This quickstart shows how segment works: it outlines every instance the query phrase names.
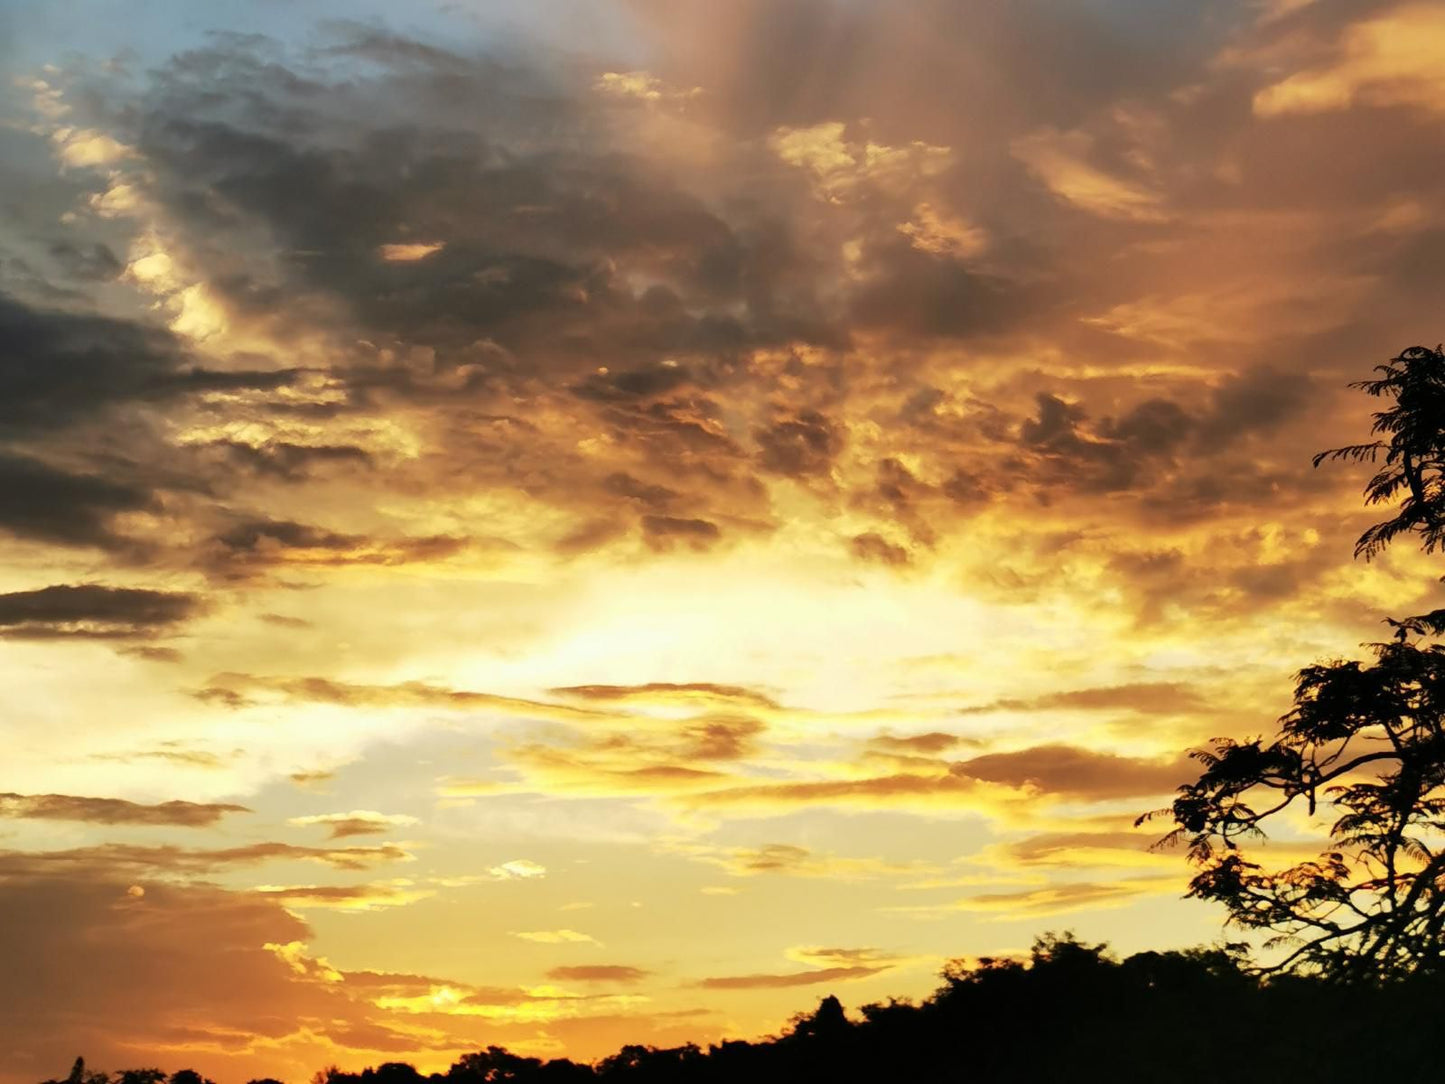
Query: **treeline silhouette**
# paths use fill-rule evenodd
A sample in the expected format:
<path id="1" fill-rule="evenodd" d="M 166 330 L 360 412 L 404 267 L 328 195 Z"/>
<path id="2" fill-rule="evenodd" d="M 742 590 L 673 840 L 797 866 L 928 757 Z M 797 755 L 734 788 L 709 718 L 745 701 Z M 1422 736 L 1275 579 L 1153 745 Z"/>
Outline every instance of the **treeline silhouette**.
<path id="1" fill-rule="evenodd" d="M 772 1039 L 665 1048 L 629 1045 L 594 1064 L 522 1057 L 495 1046 L 463 1056 L 445 1073 L 422 1074 L 409 1064 L 393 1062 L 359 1071 L 319 1070 L 314 1084 L 715 1084 L 935 1082 L 1219 1082 L 1234 1084 L 1384 1080 L 1412 1082 L 1438 1079 L 1442 1070 L 1438 1036 L 1440 1006 L 1445 1003 L 1445 973 L 1418 973 L 1393 981 L 1350 981 L 1286 974 L 1263 977 L 1250 971 L 1237 947 L 1138 953 L 1120 961 L 1102 945 L 1084 943 L 1069 934 L 1039 938 L 1027 960 L 985 960 L 974 966 L 952 964 L 942 972 L 943 985 L 921 1004 L 895 1000 L 863 1006 L 860 1019 L 849 1020 L 837 998 L 830 995 Z M 69 1078 L 53 1084 L 212 1084 L 188 1069 L 167 1077 L 156 1069 L 92 1074 L 79 1062 Z"/>

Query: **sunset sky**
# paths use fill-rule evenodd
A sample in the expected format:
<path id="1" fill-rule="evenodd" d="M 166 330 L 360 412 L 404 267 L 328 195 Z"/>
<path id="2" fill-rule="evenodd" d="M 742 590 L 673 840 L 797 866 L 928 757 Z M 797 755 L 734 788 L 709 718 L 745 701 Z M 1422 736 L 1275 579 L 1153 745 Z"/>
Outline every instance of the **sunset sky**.
<path id="1" fill-rule="evenodd" d="M 1070 928 L 1125 952 L 1210 942 L 1222 913 L 1182 898 L 1189 866 L 1131 822 L 1192 776 L 1185 750 L 1214 736 L 1267 734 L 1289 703 L 1293 672 L 1381 635 L 1381 617 L 1441 605 L 1435 564 L 1403 547 L 1368 565 L 1353 560 L 1363 468 L 1310 468 L 1315 450 L 1365 438 L 1372 403 L 1344 386 L 1404 347 L 1445 339 L 1445 4 L 1326 0 L 452 0 L 446 3 L 0 0 L 0 1039 L 2 1084 L 62 1076 L 78 1053 L 94 1067 L 191 1065 L 227 1082 L 402 1059 L 429 1071 L 487 1043 L 544 1058 L 769 1034 L 831 992 L 848 1005 L 929 994 L 946 959 L 1022 951 L 1039 932 Z"/>

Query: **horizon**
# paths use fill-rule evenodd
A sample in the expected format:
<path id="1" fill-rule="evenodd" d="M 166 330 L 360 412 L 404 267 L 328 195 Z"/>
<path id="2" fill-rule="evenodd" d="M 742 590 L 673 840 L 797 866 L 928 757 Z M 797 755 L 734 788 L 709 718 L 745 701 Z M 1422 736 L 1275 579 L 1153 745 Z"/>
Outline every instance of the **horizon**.
<path id="1" fill-rule="evenodd" d="M 887 5 L 878 0 L 196 4 L 14 1 L 0 9 L 0 670 L 10 695 L 0 726 L 0 960 L 0 1084 L 34 1084 L 71 1064 L 188 1066 L 225 1081 L 406 1060 L 429 1072 L 490 1044 L 544 1059 L 768 1035 L 827 993 L 847 1006 L 931 994 L 947 961 L 1022 954 L 1042 931 L 1068 929 L 1125 954 L 1219 942 L 1223 911 L 1189 899 L 1184 851 L 1151 849 L 1164 825 L 1133 823 L 1199 774 L 1189 748 L 1272 732 L 1304 665 L 1365 655 L 1387 616 L 1442 606 L 1436 562 L 1408 546 L 1356 561 L 1367 469 L 1311 456 L 1367 437 L 1374 404 L 1348 385 L 1407 347 L 1437 343 L 1444 258 L 1445 7 L 1438 4 L 1271 0 Z M 1328 825 L 1324 812 L 1278 825 L 1275 855 L 1312 854 Z"/>

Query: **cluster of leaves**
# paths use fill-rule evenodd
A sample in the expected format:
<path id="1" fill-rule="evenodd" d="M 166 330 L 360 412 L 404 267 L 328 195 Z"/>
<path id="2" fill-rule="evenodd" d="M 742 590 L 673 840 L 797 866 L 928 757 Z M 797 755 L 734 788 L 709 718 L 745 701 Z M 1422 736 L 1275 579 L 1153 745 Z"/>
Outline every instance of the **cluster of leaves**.
<path id="1" fill-rule="evenodd" d="M 1278 1081 L 1283 1073 L 1320 1083 L 1369 1079 L 1421 1080 L 1420 1067 L 1434 1065 L 1437 1007 L 1445 990 L 1445 977 L 1420 974 L 1382 985 L 1350 984 L 1292 975 L 1263 978 L 1244 969 L 1239 952 L 1227 948 L 1140 953 L 1118 961 L 1102 947 L 1066 936 L 1040 938 L 1028 960 L 993 960 L 947 967 L 938 992 L 919 1004 L 895 1000 L 863 1007 L 861 1020 L 850 1020 L 832 996 L 774 1040 L 665 1048 L 629 1046 L 593 1065 L 518 1056 L 496 1046 L 462 1057 L 445 1073 L 424 1074 L 397 1061 L 357 1072 L 330 1069 L 316 1074 L 315 1084 L 723 1084 L 920 1082 L 1109 1081 L 1115 1084 Z"/>
<path id="2" fill-rule="evenodd" d="M 1386 621 L 1395 631 L 1392 641 L 1370 645 L 1374 662 L 1339 661 L 1307 667 L 1298 674 L 1293 709 L 1282 717 L 1273 741 L 1216 739 L 1212 747 L 1192 753 L 1205 767 L 1197 782 L 1182 787 L 1169 812 L 1177 826 L 1162 842 L 1187 841 L 1197 869 L 1189 895 L 1223 904 L 1238 927 L 1269 932 L 1268 946 L 1282 951 L 1265 970 L 1306 972 L 1359 982 L 1380 983 L 1406 974 L 1433 975 L 1445 972 L 1445 648 L 1431 639 L 1445 630 L 1445 609 L 1420 616 Z M 1445 545 L 1445 352 L 1414 346 L 1378 368 L 1380 378 L 1352 385 L 1391 403 L 1374 414 L 1374 441 L 1321 452 L 1314 460 L 1384 461 L 1365 489 L 1367 504 L 1401 502 L 1395 515 L 1362 533 L 1355 554 L 1370 560 L 1401 534 L 1416 533 L 1427 553 Z M 1263 821 L 1286 821 L 1291 808 L 1313 818 L 1323 802 L 1334 814 L 1329 847 L 1316 858 L 1270 872 L 1245 857 L 1240 840 L 1263 837 Z"/>
<path id="3" fill-rule="evenodd" d="M 1445 351 L 1415 345 L 1376 369 L 1380 377 L 1350 385 L 1371 395 L 1393 401 L 1391 406 L 1373 414 L 1372 434 L 1385 438 L 1317 453 L 1314 465 L 1331 460 L 1384 462 L 1364 490 L 1367 505 L 1383 504 L 1402 499 L 1396 515 L 1366 530 L 1356 542 L 1355 554 L 1371 560 L 1401 534 L 1417 533 L 1426 552 L 1435 552 L 1445 543 Z"/>
<path id="4" fill-rule="evenodd" d="M 1395 641 L 1374 645 L 1375 662 L 1347 661 L 1305 668 L 1298 678 L 1294 709 L 1283 717 L 1273 742 L 1217 740 L 1213 748 L 1194 752 L 1205 768 L 1197 782 L 1182 788 L 1171 809 L 1177 827 L 1166 840 L 1185 839 L 1200 869 L 1190 884 L 1190 895 L 1223 903 L 1238 926 L 1275 932 L 1271 944 L 1288 950 L 1271 968 L 1305 967 L 1361 980 L 1442 968 L 1445 924 L 1445 647 L 1417 641 L 1403 622 Z M 1263 835 L 1260 823 L 1300 804 L 1312 816 L 1323 800 L 1332 806 L 1331 848 L 1317 858 L 1272 873 L 1245 859 L 1239 840 Z"/>

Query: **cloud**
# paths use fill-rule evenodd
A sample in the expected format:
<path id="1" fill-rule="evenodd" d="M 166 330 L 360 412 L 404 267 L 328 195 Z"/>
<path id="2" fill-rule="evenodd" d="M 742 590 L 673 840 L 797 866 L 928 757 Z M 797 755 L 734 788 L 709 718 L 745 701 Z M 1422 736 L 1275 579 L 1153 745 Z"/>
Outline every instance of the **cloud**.
<path id="1" fill-rule="evenodd" d="M 878 563 L 888 566 L 899 567 L 906 566 L 912 563 L 911 555 L 905 547 L 892 543 L 876 532 L 868 532 L 854 537 L 851 541 L 850 546 L 853 555 L 861 561 Z"/>
<path id="2" fill-rule="evenodd" d="M 375 467 L 375 459 L 371 452 L 357 444 L 302 444 L 272 437 L 254 443 L 233 439 L 214 440 L 201 446 L 219 453 L 231 464 L 245 468 L 264 478 L 272 477 L 291 482 L 300 482 L 311 478 L 320 466 Z"/>
<path id="3" fill-rule="evenodd" d="M 34 590 L 0 594 L 0 636 L 19 639 L 91 638 L 116 639 L 151 636 L 166 632 L 203 610 L 201 598 L 189 593 L 113 587 L 96 584 L 54 585 Z"/>
<path id="4" fill-rule="evenodd" d="M 895 877 L 929 872 L 933 868 L 919 863 L 895 861 L 872 857 L 854 857 L 817 852 L 795 844 L 773 843 L 755 847 L 718 848 L 699 844 L 689 845 L 673 844 L 669 849 L 722 869 L 731 875 L 743 877 L 777 874 L 791 876 L 832 878 L 842 880 L 864 880 L 882 877 Z"/>
<path id="5" fill-rule="evenodd" d="M 445 246 L 445 242 L 409 242 L 384 244 L 379 246 L 378 253 L 384 261 L 406 263 L 422 260 L 442 250 Z"/>
<path id="6" fill-rule="evenodd" d="M 1016 892 L 982 894 L 965 898 L 932 910 L 957 911 L 990 915 L 1004 921 L 1021 921 L 1080 911 L 1126 907 L 1145 895 L 1178 892 L 1180 882 L 1173 875 L 1131 879 L 1115 883 L 1076 882 Z M 899 911 L 924 911 L 930 908 L 898 908 Z"/>
<path id="7" fill-rule="evenodd" d="M 932 145 L 917 140 L 906 146 L 891 146 L 871 141 L 851 141 L 846 138 L 846 123 L 831 121 L 804 128 L 780 127 L 771 134 L 767 144 L 781 160 L 808 173 L 818 197 L 826 202 L 839 203 L 863 196 L 868 189 L 882 188 L 907 191 L 915 182 L 935 176 L 948 168 L 953 157 L 949 147 Z"/>
<path id="8" fill-rule="evenodd" d="M 937 755 L 965 740 L 959 736 L 939 731 L 910 735 L 879 734 L 868 739 L 869 745 L 892 752 L 927 755 Z"/>
<path id="9" fill-rule="evenodd" d="M 820 967 L 846 965 L 894 965 L 903 958 L 872 947 L 860 948 L 845 948 L 802 946 L 787 949 L 784 954 L 787 958 L 797 962 Z"/>
<path id="10" fill-rule="evenodd" d="M 781 417 L 754 432 L 754 437 L 760 448 L 759 463 L 763 469 L 789 477 L 802 477 L 826 473 L 843 446 L 844 434 L 834 421 L 817 411 L 805 410 L 792 417 Z"/>
<path id="11" fill-rule="evenodd" d="M 117 406 L 162 402 L 202 393 L 281 388 L 295 378 L 293 371 L 210 370 L 197 365 L 174 334 L 142 323 L 95 315 L 35 307 L 0 292 L 0 339 L 9 345 L 4 359 L 0 361 L 0 431 L 9 436 L 48 432 L 96 417 Z"/>
<path id="12" fill-rule="evenodd" d="M 541 878 L 545 876 L 547 872 L 546 867 L 526 859 L 518 859 L 502 863 L 488 869 L 488 874 L 498 880 L 528 880 Z"/>
<path id="13" fill-rule="evenodd" d="M 1025 869 L 1045 869 L 1072 870 L 1096 868 L 1142 868 L 1177 869 L 1178 854 L 1153 850 L 1158 841 L 1158 832 L 1119 830 L 1043 832 L 1011 843 L 992 845 L 981 854 L 978 861 L 995 865 L 1002 871 Z"/>
<path id="14" fill-rule="evenodd" d="M 1445 78 L 1435 60 L 1445 42 L 1445 16 L 1435 4 L 1408 3 L 1349 25 L 1341 35 L 1336 56 L 1328 66 L 1298 72 L 1257 92 L 1253 100 L 1255 114 L 1264 117 L 1325 112 L 1348 108 L 1358 103 L 1375 106 L 1412 106 L 1436 113 L 1445 112 Z"/>
<path id="15" fill-rule="evenodd" d="M 123 551 L 131 545 L 114 530 L 114 518 L 122 514 L 153 508 L 154 498 L 150 490 L 135 482 L 114 480 L 93 474 L 69 472 L 33 458 L 0 453 L 0 528 L 19 538 L 60 545 Z"/>
<path id="16" fill-rule="evenodd" d="M 686 795 L 686 804 L 703 809 L 771 811 L 808 806 L 828 805 L 840 808 L 904 809 L 940 811 L 987 810 L 998 814 L 1021 799 L 1013 788 L 992 787 L 989 783 L 958 772 L 952 772 L 944 765 L 930 765 L 930 770 L 894 772 L 845 778 L 823 778 L 763 783 L 741 782 L 729 786 L 704 788 Z"/>
<path id="17" fill-rule="evenodd" d="M 697 984 L 703 988 L 733 990 L 786 988 L 860 979 L 883 972 L 897 966 L 902 958 L 883 953 L 876 949 L 796 948 L 785 953 L 789 958 L 816 968 L 810 971 L 775 974 L 769 973 L 705 978 Z"/>
<path id="18" fill-rule="evenodd" d="M 675 543 L 682 542 L 694 549 L 703 550 L 708 548 L 722 536 L 718 524 L 702 519 L 646 515 L 641 518 L 644 535 L 649 545 L 657 549 L 670 549 Z"/>
<path id="19" fill-rule="evenodd" d="M 600 947 L 600 943 L 590 935 L 569 929 L 557 929 L 555 930 L 527 931 L 513 931 L 512 936 L 527 941 L 543 944 L 592 944 Z"/>
<path id="20" fill-rule="evenodd" d="M 317 909 L 368 912 L 406 905 L 435 896 L 435 890 L 417 887 L 413 882 L 403 879 L 395 881 L 346 885 L 259 885 L 249 890 L 253 894 L 298 910 Z"/>
<path id="21" fill-rule="evenodd" d="M 154 761 L 191 768 L 212 769 L 222 769 L 237 757 L 234 750 L 228 755 L 223 755 L 203 749 L 186 748 L 185 743 L 178 741 L 165 741 L 154 748 L 125 753 L 93 754 L 90 759 L 120 763 Z"/>
<path id="22" fill-rule="evenodd" d="M 317 677 L 271 677 L 234 673 L 217 674 L 197 695 L 201 699 L 238 707 L 249 704 L 257 697 L 296 702 L 313 702 L 360 708 L 392 708 L 429 707 L 468 711 L 487 710 L 533 718 L 585 721 L 609 718 L 609 713 L 598 710 L 411 682 L 389 685 L 367 685 Z"/>
<path id="23" fill-rule="evenodd" d="M 152 805 L 141 804 L 119 799 L 50 794 L 34 795 L 3 793 L 0 797 L 0 817 L 64 820 L 107 825 L 139 825 L 189 827 L 211 827 L 228 813 L 253 811 L 247 807 L 235 804 L 201 803 L 174 800 Z"/>
<path id="24" fill-rule="evenodd" d="M 298 861 L 319 863 L 341 871 L 362 871 L 384 863 L 412 861 L 413 855 L 393 843 L 370 847 L 316 848 L 276 842 L 261 842 L 234 847 L 211 849 L 109 843 L 57 851 L 0 851 L 0 877 L 67 875 L 76 870 L 91 871 L 98 876 L 122 878 L 165 876 L 191 877 L 231 869 L 251 867 L 274 861 Z"/>
<path id="25" fill-rule="evenodd" d="M 705 989 L 738 990 L 788 988 L 861 979 L 885 971 L 885 967 L 848 966 L 818 969 L 814 971 L 776 974 L 768 973 L 703 978 L 697 985 Z"/>
<path id="26" fill-rule="evenodd" d="M 1209 706 L 1196 689 L 1184 684 L 1168 682 L 1145 682 L 1067 690 L 1024 699 L 1006 698 L 984 705 L 961 709 L 963 714 L 1003 711 L 1019 712 L 1057 710 L 1082 711 L 1126 711 L 1145 715 L 1168 714 L 1193 714 L 1207 710 Z"/>
<path id="27" fill-rule="evenodd" d="M 417 818 L 408 815 L 386 814 L 365 810 L 355 810 L 345 813 L 322 814 L 290 818 L 288 823 L 298 826 L 318 825 L 328 829 L 328 838 L 334 840 L 363 835 L 384 834 L 398 827 L 412 826 L 418 823 Z"/>
<path id="28" fill-rule="evenodd" d="M 559 687 L 548 690 L 552 695 L 591 701 L 616 701 L 666 705 L 719 704 L 751 709 L 778 710 L 780 706 L 771 696 L 758 690 L 742 686 L 703 682 L 678 683 L 666 682 L 653 682 L 637 685 L 583 685 Z"/>
<path id="29" fill-rule="evenodd" d="M 898 232 L 909 238 L 911 245 L 916 249 L 937 256 L 963 260 L 979 256 L 986 249 L 988 242 L 985 231 L 961 218 L 941 211 L 928 202 L 922 202 L 913 207 L 913 218 L 896 226 Z"/>
<path id="30" fill-rule="evenodd" d="M 675 89 L 667 86 L 656 76 L 645 71 L 609 72 L 599 75 L 594 86 L 599 93 L 619 99 L 632 100 L 652 105 L 667 103 L 682 103 L 703 93 L 702 88 Z"/>
<path id="31" fill-rule="evenodd" d="M 214 537 L 213 546 L 217 564 L 228 570 L 252 566 L 263 567 L 277 565 L 301 567 L 363 565 L 392 566 L 421 561 L 434 561 L 453 556 L 466 547 L 466 540 L 443 535 L 398 539 L 377 539 L 355 534 L 335 532 L 293 521 L 249 520 L 235 525 Z"/>
<path id="32" fill-rule="evenodd" d="M 11 919 L 0 931 L 0 953 L 28 976 L 24 983 L 0 984 L 0 1039 L 7 1051 L 7 1071 L 27 1080 L 62 1072 L 82 1049 L 91 1065 L 133 1064 L 137 1048 L 161 1063 L 191 1065 L 215 1079 L 243 1078 L 258 1073 L 296 1080 L 317 1064 L 339 1057 L 365 1062 L 433 1056 L 445 1064 L 518 1020 L 536 1022 L 579 1010 L 520 990 L 488 989 L 431 976 L 342 970 L 309 952 L 310 926 L 284 907 L 343 906 L 369 898 L 373 907 L 398 902 L 402 886 L 368 886 L 339 890 L 327 887 L 234 892 L 204 885 L 131 884 L 77 869 L 33 879 L 0 878 L 0 906 Z M 463 1015 L 441 1017 L 449 1007 L 496 1011 L 475 1031 Z M 406 999 L 418 997 L 432 1015 L 422 1019 Z"/>
<path id="33" fill-rule="evenodd" d="M 1099 168 L 1088 161 L 1094 142 L 1087 133 L 1076 131 L 1062 132 L 1055 129 L 1043 129 L 1015 139 L 1011 152 L 1058 197 L 1086 211 L 1103 217 L 1150 223 L 1165 221 L 1168 217 L 1161 195 L 1140 181 L 1116 175 Z"/>
<path id="34" fill-rule="evenodd" d="M 640 968 L 626 965 L 575 965 L 554 967 L 547 972 L 547 978 L 559 981 L 572 981 L 592 983 L 612 983 L 629 985 L 639 983 L 650 977 L 651 972 Z"/>
<path id="35" fill-rule="evenodd" d="M 1045 745 L 1011 752 L 987 754 L 956 763 L 949 770 L 959 776 L 982 781 L 1035 788 L 1043 793 L 1092 800 L 1168 794 L 1192 775 L 1189 761 L 1181 756 L 1162 761 L 1128 757 L 1065 745 Z"/>
<path id="36" fill-rule="evenodd" d="M 408 1058 L 462 1039 L 609 1048 L 677 1026 L 676 1042 L 706 1038 L 672 991 L 641 1007 L 641 980 L 545 997 L 399 973 L 356 978 L 314 957 L 286 909 L 355 909 L 346 922 L 386 924 L 396 954 L 424 943 L 452 888 L 491 879 L 490 895 L 543 900 L 585 836 L 664 839 L 633 871 L 645 879 L 667 862 L 745 888 L 750 914 L 771 915 L 799 876 L 862 887 L 838 898 L 846 912 L 892 887 L 969 881 L 966 915 L 1053 915 L 1074 906 L 1134 906 L 1167 860 L 1094 813 L 1164 795 L 1194 772 L 1164 756 L 1275 697 L 1292 664 L 1365 637 L 1374 611 L 1409 612 L 1434 581 L 1402 564 L 1350 573 L 1354 476 L 1310 472 L 1308 450 L 1362 415 L 1336 388 L 1431 326 L 1442 277 L 1435 16 L 1427 5 L 1002 5 L 640 1 L 628 5 L 626 57 L 603 32 L 558 52 L 455 35 L 441 48 L 375 27 L 325 26 L 305 42 L 220 35 L 126 73 L 73 59 L 32 86 L 37 112 L 0 133 L 0 340 L 0 523 L 11 636 L 29 636 L 9 711 L 30 790 L 201 796 L 189 818 L 235 794 L 315 841 L 167 849 L 103 843 L 104 824 L 12 825 L 77 838 L 0 858 L 9 879 L 113 880 L 123 908 L 207 877 L 251 885 L 249 930 L 178 942 L 247 963 L 246 944 L 300 945 L 271 957 L 260 1018 L 214 1009 L 205 975 L 186 1019 L 115 1017 L 138 1041 L 304 1059 L 266 1070 L 292 1080 L 366 1042 Z M 534 866 L 486 857 L 466 876 L 386 880 L 413 846 L 341 847 L 411 827 L 369 805 L 434 784 L 451 797 L 425 827 L 442 858 L 471 815 L 553 867 L 546 882 L 508 887 Z M 730 971 L 679 957 L 667 969 L 776 992 L 886 965 L 859 949 L 796 950 L 790 966 L 759 966 L 744 922 Z M 943 869 L 868 843 L 865 813 L 978 822 Z M 131 935 L 157 956 L 137 978 L 190 991 L 156 937 L 97 915 L 66 933 L 76 944 Z M 336 765 L 334 805 L 297 804 L 284 783 Z M 502 937 L 521 958 L 572 947 L 536 916 L 503 921 L 555 948 Z M 31 1047 L 65 1031 L 52 1016 L 28 1021 Z M 115 638 L 112 651 L 40 642 L 65 636 Z M 34 797 L 88 816 L 105 800 Z M 96 661 L 80 684 L 55 652 Z M 102 747 L 74 720 L 113 720 Z M 432 892 L 439 905 L 367 916 Z M 221 1077 L 257 1075 L 239 1052 Z M 74 1011 L 109 1018 L 86 990 Z"/>
<path id="37" fill-rule="evenodd" d="M 268 901 L 211 888 L 176 889 L 149 885 L 143 896 L 126 895 L 124 883 L 78 877 L 35 881 L 0 880 L 0 896 L 11 919 L 0 933 L 6 958 L 31 976 L 25 983 L 0 983 L 0 1020 L 10 1068 L 40 1078 L 73 1061 L 76 1049 L 84 1049 L 92 1064 L 132 1060 L 134 1042 L 154 1053 L 184 1037 L 228 1048 L 228 1035 L 258 1035 L 276 1042 L 296 1033 L 296 1019 L 320 1008 L 308 990 L 293 988 L 286 967 L 261 946 L 265 943 L 310 939 L 305 925 Z M 187 989 L 186 1010 L 177 1009 L 177 989 Z"/>

